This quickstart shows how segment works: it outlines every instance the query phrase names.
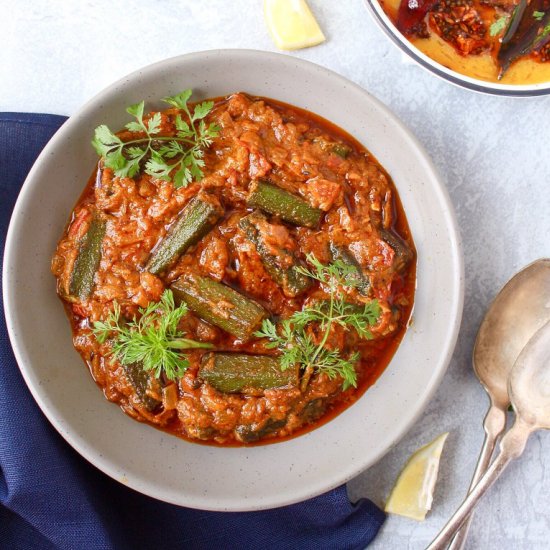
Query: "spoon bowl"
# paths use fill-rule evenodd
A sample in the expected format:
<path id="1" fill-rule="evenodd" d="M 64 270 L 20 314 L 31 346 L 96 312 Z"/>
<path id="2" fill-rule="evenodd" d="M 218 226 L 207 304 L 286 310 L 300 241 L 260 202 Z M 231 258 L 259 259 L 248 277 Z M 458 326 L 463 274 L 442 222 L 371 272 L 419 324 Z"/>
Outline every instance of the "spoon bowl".
<path id="1" fill-rule="evenodd" d="M 521 351 L 537 330 L 550 320 L 550 259 L 540 259 L 527 266 L 515 275 L 500 291 L 491 305 L 480 327 L 474 348 L 473 357 L 474 370 L 494 404 L 505 410 L 509 405 L 508 382 L 510 372 Z"/>
<path id="2" fill-rule="evenodd" d="M 535 429 L 550 429 L 550 322 L 543 327 L 539 330 L 520 354 L 511 374 L 509 382 L 509 391 L 516 416 Z"/>
<path id="3" fill-rule="evenodd" d="M 504 430 L 506 423 L 506 411 L 510 404 L 508 385 L 510 373 L 521 351 L 530 339 L 550 318 L 550 259 L 539 259 L 518 272 L 501 290 L 494 299 L 480 326 L 474 347 L 473 356 L 474 371 L 489 396 L 491 404 L 484 421 L 485 438 L 471 483 L 470 491 L 487 469 L 497 441 Z M 448 550 L 461 550 L 464 546 L 471 520 L 467 520 L 451 543 Z"/>
<path id="4" fill-rule="evenodd" d="M 442 550 L 447 547 L 450 539 L 466 520 L 480 499 L 498 478 L 510 462 L 522 454 L 530 434 L 538 429 L 550 429 L 550 322 L 547 323 L 537 331 L 520 353 L 510 374 L 508 388 L 516 416 L 515 423 L 502 439 L 498 456 L 470 492 L 464 501 L 439 534 L 426 550 Z"/>

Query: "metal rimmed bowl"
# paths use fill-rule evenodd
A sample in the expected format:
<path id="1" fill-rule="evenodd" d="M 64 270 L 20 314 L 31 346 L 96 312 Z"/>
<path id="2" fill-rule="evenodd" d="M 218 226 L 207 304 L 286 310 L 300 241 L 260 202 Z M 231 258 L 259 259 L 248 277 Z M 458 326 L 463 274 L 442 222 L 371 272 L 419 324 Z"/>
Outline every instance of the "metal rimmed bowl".
<path id="1" fill-rule="evenodd" d="M 378 25 L 397 47 L 419 65 L 433 74 L 455 85 L 475 91 L 499 96 L 526 97 L 538 96 L 550 94 L 550 82 L 531 84 L 505 84 L 487 81 L 470 77 L 450 69 L 426 55 L 407 39 L 396 27 L 377 0 L 364 0 L 369 12 Z"/>
<path id="2" fill-rule="evenodd" d="M 36 401 L 55 428 L 85 458 L 112 477 L 147 495 L 176 504 L 211 510 L 257 510 L 289 504 L 317 495 L 350 479 L 379 459 L 407 430 L 429 400 L 445 372 L 456 341 L 463 305 L 463 267 L 461 246 L 452 207 L 429 158 L 413 136 L 389 110 L 360 87 L 325 68 L 289 56 L 248 50 L 217 50 L 181 56 L 148 66 L 118 81 L 91 100 L 65 123 L 41 154 L 27 178 L 16 205 L 8 233 L 4 262 L 4 298 L 9 334 L 21 371 Z M 72 345 L 71 333 L 50 272 L 50 259 L 68 218 L 97 159 L 89 141 L 96 126 L 107 122 L 113 128 L 124 126 L 124 107 L 145 98 L 149 108 L 161 107 L 160 98 L 192 87 L 197 99 L 224 95 L 237 91 L 275 98 L 319 114 L 351 133 L 376 156 L 395 180 L 418 250 L 417 288 L 414 320 L 390 365 L 375 384 L 355 404 L 328 423 L 300 437 L 274 444 L 254 447 L 222 448 L 190 443 L 133 420 L 107 402 Z"/>

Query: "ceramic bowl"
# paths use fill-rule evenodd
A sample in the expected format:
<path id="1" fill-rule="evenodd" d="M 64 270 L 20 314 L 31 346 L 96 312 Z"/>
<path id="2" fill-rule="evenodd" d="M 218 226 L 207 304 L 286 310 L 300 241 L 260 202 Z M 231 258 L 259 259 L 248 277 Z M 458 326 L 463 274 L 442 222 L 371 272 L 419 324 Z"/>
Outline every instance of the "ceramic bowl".
<path id="1" fill-rule="evenodd" d="M 490 82 L 470 77 L 454 71 L 432 59 L 417 48 L 399 31 L 384 11 L 378 0 L 365 0 L 366 6 L 375 21 L 396 46 L 416 63 L 433 74 L 455 85 L 478 92 L 502 96 L 522 97 L 537 96 L 550 94 L 550 82 L 520 85 Z"/>
<path id="2" fill-rule="evenodd" d="M 44 414 L 71 446 L 103 472 L 138 491 L 164 501 L 200 509 L 241 511 L 271 508 L 307 499 L 345 482 L 375 462 L 407 431 L 435 391 L 449 362 L 457 336 L 463 304 L 463 270 L 461 246 L 451 203 L 428 157 L 413 136 L 391 112 L 359 86 L 322 67 L 289 56 L 248 50 L 217 50 L 181 56 L 148 66 L 118 81 L 92 99 L 65 123 L 39 156 L 20 193 L 10 225 L 4 259 L 4 300 L 10 337 L 23 377 Z M 226 95 L 236 91 L 274 98 L 320 114 L 352 134 L 376 156 L 395 180 L 418 250 L 417 290 L 413 321 L 393 360 L 377 382 L 356 403 L 326 425 L 288 441 L 255 447 L 223 448 L 187 442 L 130 419 L 117 406 L 107 402 L 72 345 L 71 332 L 50 271 L 50 260 L 70 214 L 98 158 L 89 143 L 95 127 L 104 122 L 117 129 L 127 121 L 124 108 L 145 98 L 149 109 L 163 106 L 158 99 L 191 87 L 197 99 Z"/>

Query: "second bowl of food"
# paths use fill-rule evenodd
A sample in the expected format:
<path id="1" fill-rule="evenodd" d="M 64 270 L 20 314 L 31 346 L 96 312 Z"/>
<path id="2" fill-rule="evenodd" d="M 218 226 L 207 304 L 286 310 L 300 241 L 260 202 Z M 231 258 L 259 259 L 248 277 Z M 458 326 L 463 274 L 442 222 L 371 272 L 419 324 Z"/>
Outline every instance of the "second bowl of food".
<path id="1" fill-rule="evenodd" d="M 433 393 L 449 361 L 456 338 L 462 307 L 462 264 L 460 244 L 450 203 L 428 158 L 412 136 L 387 109 L 356 85 L 321 67 L 285 56 L 251 51 L 216 51 L 187 55 L 147 67 L 106 89 L 72 117 L 51 141 L 29 174 L 12 217 L 5 254 L 5 300 L 10 336 L 25 380 L 47 417 L 72 446 L 103 471 L 142 492 L 167 501 L 205 509 L 246 510 L 279 506 L 315 495 L 349 479 L 380 457 L 406 430 Z"/>
<path id="2" fill-rule="evenodd" d="M 477 91 L 499 95 L 516 96 L 536 96 L 550 93 L 550 10 L 545 2 L 473 0 L 366 0 L 367 5 L 375 20 L 397 45 L 416 62 L 433 73 L 455 84 Z"/>

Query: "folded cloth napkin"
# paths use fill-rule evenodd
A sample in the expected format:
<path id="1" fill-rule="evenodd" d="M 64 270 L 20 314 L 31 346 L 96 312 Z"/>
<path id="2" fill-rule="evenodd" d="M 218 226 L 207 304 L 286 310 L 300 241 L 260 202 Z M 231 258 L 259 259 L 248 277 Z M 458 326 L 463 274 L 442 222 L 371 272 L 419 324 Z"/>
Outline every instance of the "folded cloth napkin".
<path id="1" fill-rule="evenodd" d="M 242 513 L 207 512 L 170 505 L 139 494 L 106 476 L 83 459 L 65 442 L 47 421 L 32 398 L 18 370 L 7 335 L 0 294 L 0 458 L 0 549 L 114 549 L 118 550 L 159 548 L 180 549 L 358 549 L 365 548 L 376 535 L 385 518 L 384 513 L 366 499 L 351 505 L 344 486 L 302 503 L 265 511 Z M 9 219 L 20 188 L 37 155 L 66 118 L 57 115 L 0 113 L 0 253 L 3 253 Z"/>

